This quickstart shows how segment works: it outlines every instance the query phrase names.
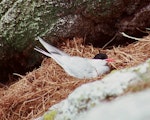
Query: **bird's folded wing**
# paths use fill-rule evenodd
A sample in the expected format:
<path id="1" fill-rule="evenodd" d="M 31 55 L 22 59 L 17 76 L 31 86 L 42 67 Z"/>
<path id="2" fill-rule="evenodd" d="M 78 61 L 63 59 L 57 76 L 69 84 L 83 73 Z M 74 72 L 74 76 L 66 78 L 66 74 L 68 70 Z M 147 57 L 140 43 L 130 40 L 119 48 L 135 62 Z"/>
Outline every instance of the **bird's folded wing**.
<path id="1" fill-rule="evenodd" d="M 37 37 L 39 41 L 49 53 L 53 53 L 61 55 L 67 56 L 69 55 L 64 52 L 51 45 L 46 42 L 41 38 L 39 37 Z"/>

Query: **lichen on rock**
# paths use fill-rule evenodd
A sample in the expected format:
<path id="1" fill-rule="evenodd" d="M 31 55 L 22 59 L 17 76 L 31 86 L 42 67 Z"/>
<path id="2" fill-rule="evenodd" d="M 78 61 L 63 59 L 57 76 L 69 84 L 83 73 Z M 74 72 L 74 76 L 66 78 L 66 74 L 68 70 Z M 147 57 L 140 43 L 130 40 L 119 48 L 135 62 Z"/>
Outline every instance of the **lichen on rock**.
<path id="1" fill-rule="evenodd" d="M 80 114 L 84 114 L 87 111 L 101 103 L 102 101 L 107 99 L 109 97 L 116 97 L 124 93 L 124 91 L 129 87 L 127 86 L 132 85 L 139 82 L 140 81 L 145 80 L 142 76 L 150 74 L 150 63 L 149 65 L 150 59 L 144 63 L 135 67 L 128 68 L 116 71 L 111 73 L 102 79 L 94 82 L 85 84 L 75 89 L 68 97 L 68 98 L 58 104 L 54 105 L 55 107 L 52 106 L 49 110 L 56 110 L 57 112 L 57 114 L 54 120 L 76 120 Z M 43 118 L 41 116 L 41 118 L 40 120 Z"/>

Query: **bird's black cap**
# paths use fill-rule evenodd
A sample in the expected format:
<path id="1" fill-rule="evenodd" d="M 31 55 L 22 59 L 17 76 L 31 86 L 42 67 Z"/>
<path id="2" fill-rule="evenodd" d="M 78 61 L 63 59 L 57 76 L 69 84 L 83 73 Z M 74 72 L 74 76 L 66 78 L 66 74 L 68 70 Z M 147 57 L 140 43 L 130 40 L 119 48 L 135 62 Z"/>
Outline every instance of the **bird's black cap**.
<path id="1" fill-rule="evenodd" d="M 93 59 L 103 59 L 101 60 L 106 59 L 109 57 L 105 54 L 101 53 L 100 53 L 96 55 L 95 56 Z"/>

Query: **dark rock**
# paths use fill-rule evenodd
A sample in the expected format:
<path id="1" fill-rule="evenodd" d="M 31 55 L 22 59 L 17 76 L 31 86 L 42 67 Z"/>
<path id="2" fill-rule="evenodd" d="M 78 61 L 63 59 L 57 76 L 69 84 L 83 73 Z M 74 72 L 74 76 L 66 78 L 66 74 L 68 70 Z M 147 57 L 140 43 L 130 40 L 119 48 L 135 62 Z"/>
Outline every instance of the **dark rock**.
<path id="1" fill-rule="evenodd" d="M 14 66 L 20 67 L 19 69 L 23 67 L 24 69 L 32 67 L 39 61 L 39 56 L 33 52 L 33 48 L 36 42 L 34 40 L 36 36 L 43 36 L 52 42 L 58 40 L 69 38 L 71 38 L 75 36 L 80 37 L 85 37 L 87 41 L 100 44 L 101 43 L 105 44 L 109 40 L 118 32 L 126 32 L 129 34 L 133 34 L 137 33 L 136 27 L 142 29 L 150 26 L 149 18 L 150 10 L 150 1 L 148 0 L 100 0 L 102 1 L 96 0 L 97 1 L 89 0 L 56 0 L 58 1 L 50 0 L 38 0 L 34 1 L 30 0 L 1 0 L 0 3 L 0 56 L 0 69 L 7 68 L 13 69 L 10 71 L 17 71 Z M 19 63 L 21 65 L 15 65 Z"/>
<path id="2" fill-rule="evenodd" d="M 150 17 L 150 4 L 148 4 L 148 5 L 141 9 L 136 12 L 135 13 L 134 15 L 126 17 L 121 20 L 119 24 L 121 26 L 117 27 L 119 28 L 119 31 L 125 31 L 132 35 L 135 34 L 136 34 L 137 30 L 137 28 L 143 30 L 141 29 L 145 29 L 145 28 L 150 26 L 149 15 Z"/>

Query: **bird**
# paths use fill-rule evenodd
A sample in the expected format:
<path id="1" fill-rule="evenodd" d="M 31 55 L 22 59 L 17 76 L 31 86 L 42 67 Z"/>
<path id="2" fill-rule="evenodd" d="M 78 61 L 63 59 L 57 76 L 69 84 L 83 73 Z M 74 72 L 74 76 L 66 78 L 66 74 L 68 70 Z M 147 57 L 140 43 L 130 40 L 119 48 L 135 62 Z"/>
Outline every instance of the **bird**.
<path id="1" fill-rule="evenodd" d="M 98 76 L 108 72 L 110 71 L 110 66 L 109 68 L 108 63 L 113 61 L 113 59 L 108 58 L 105 56 L 108 59 L 97 59 L 85 58 L 77 56 L 71 56 L 68 54 L 51 45 L 44 41 L 42 38 L 38 37 L 37 38 L 39 41 L 44 47 L 48 52 L 47 52 L 36 46 L 34 49 L 35 50 L 40 53 L 46 55 L 44 56 L 50 57 L 56 61 L 56 63 L 60 65 L 68 75 L 72 76 L 76 78 L 83 79 L 88 79 L 98 77 Z"/>

